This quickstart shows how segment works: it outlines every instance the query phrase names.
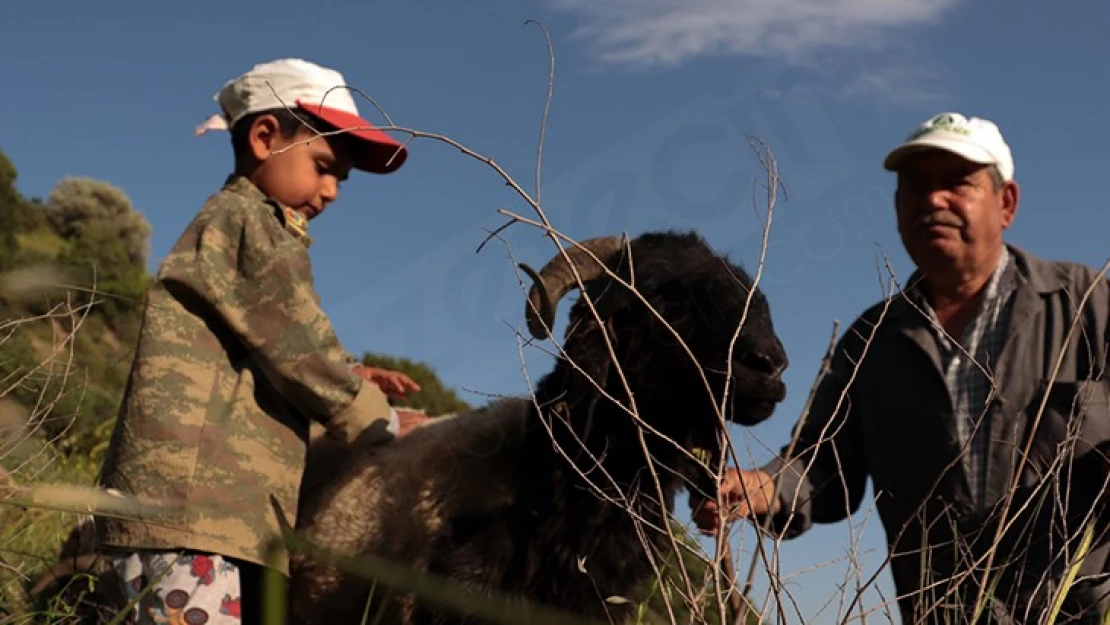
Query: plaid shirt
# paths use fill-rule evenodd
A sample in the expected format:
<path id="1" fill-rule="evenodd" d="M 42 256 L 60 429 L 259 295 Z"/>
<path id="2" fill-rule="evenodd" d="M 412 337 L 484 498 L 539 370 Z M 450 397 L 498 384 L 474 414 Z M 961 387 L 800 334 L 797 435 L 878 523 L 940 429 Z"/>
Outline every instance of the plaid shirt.
<path id="1" fill-rule="evenodd" d="M 985 506 L 986 486 L 986 466 L 989 453 L 989 425 L 987 406 L 994 393 L 993 370 L 1006 333 L 1012 308 L 1013 294 L 1020 278 L 1007 248 L 1003 246 L 1002 256 L 998 266 L 987 285 L 977 313 L 964 329 L 959 345 L 955 344 L 942 328 L 932 307 L 922 298 L 922 306 L 930 316 L 940 352 L 942 369 L 950 396 L 960 442 L 964 447 L 964 466 L 974 502 Z"/>

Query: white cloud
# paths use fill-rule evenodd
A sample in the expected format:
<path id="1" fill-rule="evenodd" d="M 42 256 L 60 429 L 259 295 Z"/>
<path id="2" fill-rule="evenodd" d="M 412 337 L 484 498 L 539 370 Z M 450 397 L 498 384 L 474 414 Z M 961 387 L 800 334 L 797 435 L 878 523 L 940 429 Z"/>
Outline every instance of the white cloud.
<path id="1" fill-rule="evenodd" d="M 945 77 L 942 73 L 923 66 L 910 66 L 891 65 L 873 67 L 860 73 L 852 80 L 844 85 L 838 94 L 845 98 L 860 98 L 913 106 L 924 105 L 942 106 L 950 103 L 947 93 Z"/>
<path id="2" fill-rule="evenodd" d="M 577 14 L 583 21 L 575 35 L 596 44 L 602 62 L 640 68 L 656 66 L 670 67 L 699 56 L 729 54 L 771 56 L 798 63 L 823 50 L 873 48 L 886 42 L 894 29 L 925 24 L 934 20 L 960 0 L 550 0 L 557 9 Z"/>

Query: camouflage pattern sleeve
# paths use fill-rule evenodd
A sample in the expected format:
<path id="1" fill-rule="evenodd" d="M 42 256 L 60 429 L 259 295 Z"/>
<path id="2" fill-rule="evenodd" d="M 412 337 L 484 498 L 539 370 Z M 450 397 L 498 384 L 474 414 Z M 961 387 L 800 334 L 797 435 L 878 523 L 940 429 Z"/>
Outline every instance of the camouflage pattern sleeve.
<path id="1" fill-rule="evenodd" d="M 286 402 L 301 414 L 323 424 L 332 436 L 348 443 L 365 431 L 371 442 L 386 442 L 394 437 L 389 428 L 396 418 L 382 390 L 353 373 L 328 317 L 320 307 L 312 279 L 310 258 L 304 246 L 281 227 L 279 222 L 257 205 L 215 214 L 205 226 L 196 229 L 193 244 L 166 258 L 160 273 L 161 280 L 181 298 L 200 302 L 241 348 L 233 357 L 255 367 Z"/>

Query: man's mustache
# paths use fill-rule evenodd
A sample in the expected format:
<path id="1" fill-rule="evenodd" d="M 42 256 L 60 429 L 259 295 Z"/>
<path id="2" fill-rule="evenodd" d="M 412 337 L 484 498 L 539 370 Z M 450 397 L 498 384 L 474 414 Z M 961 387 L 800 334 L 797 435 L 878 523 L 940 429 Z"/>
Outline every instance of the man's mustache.
<path id="1" fill-rule="evenodd" d="M 963 228 L 965 225 L 964 221 L 954 214 L 946 211 L 936 211 L 926 213 L 917 218 L 915 225 L 920 228 L 927 228 L 936 225 L 958 228 Z"/>

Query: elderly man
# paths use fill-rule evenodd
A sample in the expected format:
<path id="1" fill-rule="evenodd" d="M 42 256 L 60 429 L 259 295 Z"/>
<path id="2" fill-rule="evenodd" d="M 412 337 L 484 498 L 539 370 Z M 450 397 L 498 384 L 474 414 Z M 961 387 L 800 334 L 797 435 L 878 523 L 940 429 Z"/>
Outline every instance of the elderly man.
<path id="1" fill-rule="evenodd" d="M 1083 265 L 1045 260 L 1002 240 L 1016 214 L 1020 197 L 1010 150 L 995 123 L 945 112 L 927 120 L 885 159 L 884 168 L 897 173 L 895 203 L 900 237 L 917 270 L 894 296 L 866 310 L 839 340 L 828 373 L 820 382 L 811 410 L 796 427 L 793 451 L 756 470 L 729 470 L 721 494 L 736 518 L 746 516 L 790 538 L 816 524 L 841 521 L 859 508 L 868 477 L 872 480 L 891 558 L 890 564 L 904 623 L 972 622 L 976 613 L 986 622 L 1045 623 L 1057 604 L 1056 622 L 1097 622 L 1110 605 L 1110 548 L 1103 511 L 1110 444 L 1110 384 L 1105 380 L 1110 294 L 1105 275 Z M 709 501 L 695 516 L 704 531 L 716 532 L 717 506 Z M 1082 545 L 1090 545 L 1069 583 L 1067 573 Z"/>

